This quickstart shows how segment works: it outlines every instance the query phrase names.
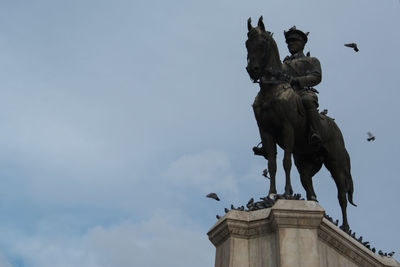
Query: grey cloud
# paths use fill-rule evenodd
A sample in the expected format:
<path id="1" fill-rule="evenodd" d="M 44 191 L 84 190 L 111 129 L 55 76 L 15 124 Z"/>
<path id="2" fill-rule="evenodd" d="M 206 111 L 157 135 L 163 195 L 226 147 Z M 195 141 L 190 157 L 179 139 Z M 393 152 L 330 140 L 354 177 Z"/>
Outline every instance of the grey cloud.
<path id="1" fill-rule="evenodd" d="M 193 227 L 193 221 L 190 227 L 185 226 L 186 219 L 173 211 L 158 210 L 156 214 L 149 220 L 137 222 L 127 221 L 115 223 L 109 226 L 98 226 L 88 229 L 84 235 L 67 235 L 61 232 L 57 233 L 36 235 L 27 235 L 20 232 L 2 235 L 8 239 L 7 253 L 22 258 L 27 266 L 54 267 L 80 266 L 97 267 L 116 266 L 120 267 L 129 266 L 147 266 L 151 267 L 162 266 L 187 266 L 190 262 L 190 266 L 205 266 L 212 265 L 213 260 L 210 256 L 214 252 L 204 233 Z M 7 267 L 12 265 L 3 265 Z"/>

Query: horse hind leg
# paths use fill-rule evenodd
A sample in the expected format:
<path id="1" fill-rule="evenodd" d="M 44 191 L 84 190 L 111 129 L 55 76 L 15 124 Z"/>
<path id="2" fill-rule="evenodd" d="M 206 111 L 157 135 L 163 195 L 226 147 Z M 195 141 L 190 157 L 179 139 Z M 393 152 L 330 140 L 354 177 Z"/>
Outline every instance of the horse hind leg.
<path id="1" fill-rule="evenodd" d="M 346 231 L 350 230 L 347 217 L 347 194 L 348 190 L 346 182 L 346 172 L 343 168 L 337 167 L 335 168 L 327 168 L 329 169 L 334 180 L 336 184 L 338 192 L 338 198 L 342 213 L 342 225 L 339 227 L 343 230 Z"/>
<path id="2" fill-rule="evenodd" d="M 347 200 L 345 178 L 343 174 L 341 173 L 340 172 L 339 176 L 335 181 L 337 185 L 338 191 L 338 198 L 341 208 L 342 212 L 342 216 L 343 220 L 342 224 L 340 228 L 344 230 L 344 231 L 348 231 L 349 230 L 349 226 L 347 216 Z"/>
<path id="3" fill-rule="evenodd" d="M 330 157 L 325 161 L 325 165 L 330 172 L 337 186 L 339 203 L 341 207 L 342 212 L 343 222 L 341 228 L 345 231 L 349 231 L 349 226 L 348 222 L 346 209 L 348 200 L 352 205 L 356 206 L 353 201 L 353 182 L 351 172 L 350 158 L 345 148 L 343 146 L 343 150 L 334 157 Z"/>
<path id="4" fill-rule="evenodd" d="M 315 174 L 321 169 L 322 165 L 322 161 L 315 159 L 314 159 L 309 156 L 295 156 L 294 159 L 295 159 L 295 163 L 300 175 L 301 182 L 306 193 L 307 200 L 316 201 L 317 201 L 317 199 L 313 186 L 312 179 Z"/>

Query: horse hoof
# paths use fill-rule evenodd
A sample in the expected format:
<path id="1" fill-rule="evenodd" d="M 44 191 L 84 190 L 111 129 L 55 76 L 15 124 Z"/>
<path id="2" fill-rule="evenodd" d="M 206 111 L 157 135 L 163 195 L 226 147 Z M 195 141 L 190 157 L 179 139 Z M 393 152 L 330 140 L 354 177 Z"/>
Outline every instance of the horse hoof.
<path id="1" fill-rule="evenodd" d="M 339 228 L 343 230 L 344 232 L 348 232 L 350 228 L 349 229 L 349 225 L 344 225 L 342 224 Z"/>
<path id="2" fill-rule="evenodd" d="M 293 195 L 293 191 L 291 190 L 287 192 L 286 192 L 282 195 L 284 199 L 293 199 L 294 198 Z"/>
<path id="3" fill-rule="evenodd" d="M 307 200 L 312 201 L 318 202 L 317 198 L 315 197 L 317 196 L 312 196 L 308 198 L 307 199 Z"/>

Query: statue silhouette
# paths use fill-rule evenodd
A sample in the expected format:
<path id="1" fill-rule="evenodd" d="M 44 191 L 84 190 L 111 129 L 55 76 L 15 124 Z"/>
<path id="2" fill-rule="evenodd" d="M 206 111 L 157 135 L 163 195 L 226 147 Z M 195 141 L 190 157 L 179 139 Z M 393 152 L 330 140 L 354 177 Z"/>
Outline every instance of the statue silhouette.
<path id="1" fill-rule="evenodd" d="M 284 150 L 283 165 L 286 177 L 285 190 L 284 194 L 289 196 L 293 194 L 291 183 L 290 174 L 292 163 L 292 154 L 308 199 L 317 201 L 312 182 L 312 178 L 321 168 L 323 163 L 331 174 L 336 184 L 343 218 L 341 228 L 346 231 L 349 229 L 346 210 L 348 200 L 353 206 L 353 182 L 350 170 L 350 158 L 347 152 L 341 132 L 334 120 L 323 114 L 318 114 L 311 119 L 317 119 L 318 129 L 313 129 L 307 109 L 304 105 L 302 90 L 307 90 L 301 84 L 297 76 L 289 72 L 280 59 L 277 45 L 270 32 L 266 31 L 261 16 L 256 27 L 251 26 L 251 19 L 248 20 L 248 39 L 246 43 L 248 63 L 246 68 L 251 79 L 255 82 L 259 83 L 260 89 L 253 104 L 253 108 L 261 138 L 262 148 L 253 148 L 256 155 L 262 155 L 267 159 L 270 178 L 269 198 L 276 194 L 276 162 L 277 144 Z M 316 132 L 317 136 L 314 140 L 310 139 Z"/>

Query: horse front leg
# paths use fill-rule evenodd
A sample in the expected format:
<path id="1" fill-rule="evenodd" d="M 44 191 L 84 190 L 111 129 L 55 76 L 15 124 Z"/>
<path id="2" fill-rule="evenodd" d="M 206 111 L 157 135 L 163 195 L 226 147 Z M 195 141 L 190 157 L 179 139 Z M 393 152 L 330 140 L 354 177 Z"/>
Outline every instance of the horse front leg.
<path id="1" fill-rule="evenodd" d="M 273 197 L 277 194 L 276 185 L 276 173 L 277 169 L 276 158 L 277 154 L 276 143 L 275 139 L 269 134 L 265 132 L 261 131 L 260 131 L 262 143 L 263 148 L 265 153 L 264 156 L 267 159 L 268 163 L 268 170 L 270 178 L 270 187 L 268 195 L 269 198 L 275 198 Z"/>
<path id="2" fill-rule="evenodd" d="M 284 196 L 289 196 L 293 195 L 293 190 L 291 184 L 291 179 L 290 175 L 292 164 L 292 156 L 294 144 L 294 132 L 292 128 L 283 131 L 285 135 L 283 138 L 284 155 L 283 160 L 283 165 L 285 173 L 286 179 L 285 187 L 285 191 Z"/>

